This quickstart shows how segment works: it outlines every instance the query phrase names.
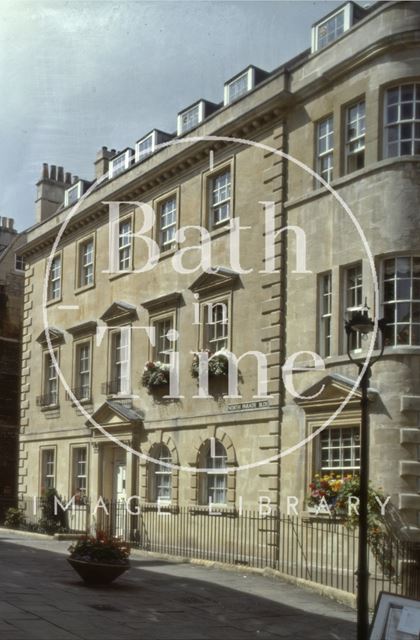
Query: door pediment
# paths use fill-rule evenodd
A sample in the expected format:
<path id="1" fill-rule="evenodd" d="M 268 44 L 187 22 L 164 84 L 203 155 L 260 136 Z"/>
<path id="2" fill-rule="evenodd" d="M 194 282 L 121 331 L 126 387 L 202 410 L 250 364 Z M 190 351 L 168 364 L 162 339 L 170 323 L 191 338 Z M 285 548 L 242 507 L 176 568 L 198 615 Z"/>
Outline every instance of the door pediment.
<path id="1" fill-rule="evenodd" d="M 121 435 L 122 432 L 131 434 L 139 429 L 143 419 L 143 414 L 138 410 L 125 406 L 119 402 L 107 400 L 92 414 L 92 419 L 111 434 L 117 434 Z M 86 424 L 92 431 L 92 435 L 96 437 L 105 437 L 89 419 Z"/>
<path id="2" fill-rule="evenodd" d="M 295 403 L 303 408 L 306 413 L 313 413 L 328 410 L 332 411 L 338 408 L 351 393 L 350 399 L 346 405 L 346 409 L 352 409 L 359 408 L 360 404 L 361 394 L 359 389 L 353 390 L 357 380 L 334 373 L 326 376 L 313 385 L 306 389 L 299 394 L 303 397 L 295 398 Z M 369 399 L 373 400 L 377 396 L 377 392 L 373 388 L 368 390 Z"/>

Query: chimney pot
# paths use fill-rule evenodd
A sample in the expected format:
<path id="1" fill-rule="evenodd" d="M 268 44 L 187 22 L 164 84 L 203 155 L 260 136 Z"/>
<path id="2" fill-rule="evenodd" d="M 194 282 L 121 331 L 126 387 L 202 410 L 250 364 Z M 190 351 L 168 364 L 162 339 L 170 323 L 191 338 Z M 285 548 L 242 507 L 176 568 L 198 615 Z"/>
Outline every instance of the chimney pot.
<path id="1" fill-rule="evenodd" d="M 14 228 L 14 219 L 10 218 L 8 218 L 8 226 L 9 230 L 13 230 Z"/>
<path id="2" fill-rule="evenodd" d="M 50 168 L 50 180 L 55 181 L 56 181 L 56 165 L 51 165 Z"/>
<path id="3" fill-rule="evenodd" d="M 76 184 L 79 180 L 79 177 L 76 175 L 74 175 L 72 179 L 72 184 Z"/>
<path id="4" fill-rule="evenodd" d="M 59 166 L 58 168 L 57 177 L 57 181 L 63 183 L 64 181 L 64 171 L 62 166 Z"/>
<path id="5" fill-rule="evenodd" d="M 70 172 L 66 172 L 65 175 L 65 183 L 67 184 L 71 184 L 71 179 L 72 177 Z"/>
<path id="6" fill-rule="evenodd" d="M 41 179 L 48 179 L 49 175 L 49 170 L 48 163 L 43 163 L 43 166 L 41 175 Z"/>

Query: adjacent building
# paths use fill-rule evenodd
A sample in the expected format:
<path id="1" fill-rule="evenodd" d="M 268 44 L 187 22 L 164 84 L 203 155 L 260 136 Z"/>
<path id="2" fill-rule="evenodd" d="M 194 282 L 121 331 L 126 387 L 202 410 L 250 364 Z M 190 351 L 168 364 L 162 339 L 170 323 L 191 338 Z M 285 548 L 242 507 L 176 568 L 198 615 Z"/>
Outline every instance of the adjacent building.
<path id="1" fill-rule="evenodd" d="M 7 508 L 13 505 L 17 497 L 18 463 L 19 407 L 20 381 L 19 375 L 21 352 L 21 339 L 23 304 L 24 272 L 25 264 L 21 252 L 23 246 L 25 242 L 25 234 L 19 234 L 14 227 L 14 220 L 7 217 L 0 217 L 0 515 Z"/>
<path id="2" fill-rule="evenodd" d="M 416 526 L 420 509 L 420 333 L 419 168 L 420 148 L 419 3 L 379 2 L 367 10 L 349 1 L 313 26 L 311 48 L 269 74 L 251 65 L 226 82 L 218 105 L 202 98 L 178 113 L 174 134 L 154 129 L 122 152 L 103 147 L 96 157 L 94 181 L 73 178 L 60 167 L 45 165 L 37 189 L 37 225 L 30 230 L 24 252 L 26 268 L 22 368 L 21 453 L 19 491 L 23 499 L 55 486 L 62 496 L 115 499 L 138 495 L 142 501 L 208 509 L 209 502 L 234 514 L 240 505 L 256 509 L 261 498 L 286 509 L 288 496 L 296 496 L 304 510 L 310 481 L 315 473 L 358 473 L 360 411 L 357 392 L 329 426 L 311 440 L 310 436 L 336 411 L 355 383 L 356 367 L 349 362 L 343 324 L 347 313 L 368 304 L 372 312 L 388 319 L 384 358 L 373 369 L 371 436 L 372 482 L 390 496 L 405 518 Z M 225 376 L 210 375 L 209 398 L 199 398 L 194 353 L 213 354 L 259 352 L 267 358 L 267 397 L 262 396 L 255 353 L 239 361 L 239 397 L 228 397 Z M 304 369 L 292 376 L 299 398 L 285 390 L 281 367 L 297 351 Z M 167 364 L 175 362 L 174 352 L 179 353 L 179 393 L 170 398 Z M 349 206 L 353 217 L 313 172 L 319 174 Z M 379 309 L 375 302 L 371 254 L 379 281 Z M 145 272 L 152 244 L 160 250 L 153 267 Z M 352 342 L 353 356 L 363 358 L 367 344 Z M 304 266 L 299 260 L 300 230 L 305 233 Z M 323 358 L 325 370 L 314 367 L 313 351 Z M 236 257 L 231 240 L 236 232 L 241 247 Z M 310 444 L 284 454 L 305 438 Z M 152 225 L 147 222 L 151 209 L 156 216 Z M 359 224 L 367 242 L 361 242 Z"/>

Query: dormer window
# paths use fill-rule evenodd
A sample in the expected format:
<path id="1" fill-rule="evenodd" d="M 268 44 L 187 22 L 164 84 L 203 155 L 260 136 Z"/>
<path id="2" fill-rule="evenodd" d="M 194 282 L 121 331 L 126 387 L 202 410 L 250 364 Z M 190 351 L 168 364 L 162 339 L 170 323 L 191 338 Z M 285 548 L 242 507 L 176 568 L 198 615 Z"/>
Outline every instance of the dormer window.
<path id="1" fill-rule="evenodd" d="M 155 148 L 154 142 L 153 133 L 148 135 L 148 136 L 136 143 L 136 149 L 135 147 L 136 157 L 136 162 L 143 160 L 154 152 L 154 146 Z"/>
<path id="2" fill-rule="evenodd" d="M 160 144 L 169 140 L 173 137 L 172 135 L 156 129 L 154 129 L 148 134 L 142 138 L 136 143 L 135 150 L 135 162 L 139 162 L 145 159 L 150 155 L 154 153 Z"/>
<path id="3" fill-rule="evenodd" d="M 118 175 L 130 167 L 131 161 L 133 153 L 133 149 L 128 149 L 117 156 L 110 161 L 109 166 L 109 177 L 110 179 Z"/>
<path id="4" fill-rule="evenodd" d="M 320 25 L 318 26 L 317 41 L 317 48 L 319 49 L 323 48 L 338 38 L 344 31 L 344 10 L 338 13 Z"/>
<path id="5" fill-rule="evenodd" d="M 178 115 L 178 135 L 186 132 L 192 129 L 198 125 L 203 118 L 202 109 L 202 103 L 199 103 L 194 106 L 183 113 Z"/>
<path id="6" fill-rule="evenodd" d="M 336 40 L 355 23 L 359 19 L 365 14 L 364 8 L 354 5 L 351 1 L 337 11 L 333 12 L 321 21 L 312 27 L 312 45 L 311 49 L 313 53 L 324 48 Z"/>
<path id="7" fill-rule="evenodd" d="M 230 104 L 244 95 L 254 88 L 260 81 L 267 77 L 268 73 L 254 66 L 249 66 L 248 68 L 225 83 L 224 88 L 224 105 Z"/>
<path id="8" fill-rule="evenodd" d="M 250 89 L 249 82 L 249 74 L 250 73 L 246 72 L 231 82 L 227 86 L 227 96 L 225 96 L 225 102 L 229 103 L 235 100 L 245 94 Z"/>
<path id="9" fill-rule="evenodd" d="M 179 113 L 177 117 L 177 135 L 179 136 L 189 131 L 194 128 L 199 124 L 220 106 L 206 100 L 199 100 L 198 102 Z"/>
<path id="10" fill-rule="evenodd" d="M 65 191 L 64 206 L 70 206 L 74 204 L 79 200 L 82 195 L 83 191 L 83 181 L 81 180 L 73 185 Z"/>

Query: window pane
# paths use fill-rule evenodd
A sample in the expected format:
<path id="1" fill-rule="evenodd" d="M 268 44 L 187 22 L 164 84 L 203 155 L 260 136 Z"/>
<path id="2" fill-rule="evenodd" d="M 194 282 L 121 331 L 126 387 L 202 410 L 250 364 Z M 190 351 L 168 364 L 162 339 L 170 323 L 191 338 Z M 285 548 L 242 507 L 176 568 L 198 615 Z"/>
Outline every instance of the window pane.
<path id="1" fill-rule="evenodd" d="M 411 103 L 405 103 L 401 105 L 401 120 L 411 119 L 413 116 L 413 104 Z"/>
<path id="2" fill-rule="evenodd" d="M 397 280 L 397 296 L 396 296 L 398 300 L 409 300 L 410 298 L 410 290 L 411 288 L 409 279 L 399 279 L 401 280 Z"/>
<path id="3" fill-rule="evenodd" d="M 397 273 L 397 277 L 406 277 L 410 274 L 411 262 L 410 258 L 398 258 L 396 261 Z"/>
<path id="4" fill-rule="evenodd" d="M 406 322 L 410 320 L 410 303 L 401 303 L 397 304 L 397 322 Z"/>
<path id="5" fill-rule="evenodd" d="M 403 344 L 409 344 L 410 340 L 409 341 L 410 335 L 410 329 L 409 325 L 402 325 L 398 324 L 396 327 L 397 337 L 397 343 L 402 345 Z"/>
<path id="6" fill-rule="evenodd" d="M 415 345 L 420 345 L 420 324 L 417 324 L 412 326 L 412 344 Z"/>

